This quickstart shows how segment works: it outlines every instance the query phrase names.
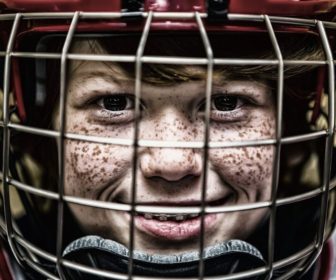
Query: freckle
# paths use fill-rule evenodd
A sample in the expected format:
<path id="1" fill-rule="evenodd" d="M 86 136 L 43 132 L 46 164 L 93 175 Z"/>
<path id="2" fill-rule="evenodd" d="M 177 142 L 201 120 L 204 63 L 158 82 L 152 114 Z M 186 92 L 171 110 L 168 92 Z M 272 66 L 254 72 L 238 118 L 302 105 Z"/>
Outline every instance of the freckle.
<path id="1" fill-rule="evenodd" d="M 88 132 L 88 131 L 85 127 L 81 127 L 80 130 L 81 131 L 85 133 L 83 134 L 87 134 Z"/>

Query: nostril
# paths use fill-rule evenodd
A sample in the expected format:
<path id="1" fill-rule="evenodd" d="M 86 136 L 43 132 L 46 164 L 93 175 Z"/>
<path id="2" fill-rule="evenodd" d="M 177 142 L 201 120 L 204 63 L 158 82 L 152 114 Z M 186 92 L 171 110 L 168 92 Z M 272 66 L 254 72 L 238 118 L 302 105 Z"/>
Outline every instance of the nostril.
<path id="1" fill-rule="evenodd" d="M 154 172 L 152 177 L 159 178 L 160 178 L 166 181 L 172 182 L 177 181 L 181 181 L 183 178 L 195 176 L 196 175 L 192 175 L 192 170 L 184 169 L 172 168 L 168 166 L 166 166 L 164 171 L 162 168 L 157 168 Z"/>
<path id="2" fill-rule="evenodd" d="M 200 186 L 200 177 L 198 177 L 191 175 L 186 175 L 186 176 L 178 180 L 172 181 L 173 180 L 168 180 L 161 176 L 156 176 L 144 179 L 146 180 L 146 186 L 154 188 L 162 195 L 164 194 L 175 195 L 180 192 L 181 190 L 184 194 L 186 190 L 194 190 Z"/>

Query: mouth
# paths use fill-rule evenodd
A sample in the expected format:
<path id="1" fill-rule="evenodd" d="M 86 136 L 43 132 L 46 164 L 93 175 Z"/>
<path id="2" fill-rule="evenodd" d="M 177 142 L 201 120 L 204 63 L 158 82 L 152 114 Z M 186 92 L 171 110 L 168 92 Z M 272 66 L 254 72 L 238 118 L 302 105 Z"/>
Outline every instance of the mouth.
<path id="1" fill-rule="evenodd" d="M 145 219 L 150 220 L 152 219 L 162 221 L 172 221 L 181 222 L 187 220 L 196 218 L 200 216 L 200 214 L 159 214 L 143 213 L 145 214 L 140 213 L 139 216 L 143 216 Z"/>
<path id="2" fill-rule="evenodd" d="M 183 214 L 170 215 L 154 214 L 149 214 L 147 213 L 143 215 L 142 214 L 135 216 L 134 221 L 137 229 L 142 232 L 161 239 L 173 241 L 179 241 L 186 240 L 199 237 L 201 232 L 201 221 L 202 217 L 198 214 Z M 215 223 L 217 219 L 217 214 L 207 214 L 203 216 L 204 222 L 204 230 L 207 231 L 214 227 Z"/>
<path id="3" fill-rule="evenodd" d="M 138 213 L 134 218 L 136 228 L 140 231 L 144 233 L 161 239 L 175 241 L 183 241 L 199 237 L 201 232 L 201 224 L 203 218 L 204 232 L 212 231 L 211 230 L 216 227 L 218 214 L 204 214 L 203 217 L 200 213 L 188 214 L 174 214 L 142 213 Z M 151 203 L 151 205 L 168 206 L 172 207 L 177 206 L 199 206 L 202 204 L 198 201 L 179 201 L 181 202 L 167 203 Z M 206 202 L 205 206 L 217 206 L 226 204 L 230 196 L 226 196 L 225 198 Z M 150 203 L 146 203 L 147 206 Z"/>

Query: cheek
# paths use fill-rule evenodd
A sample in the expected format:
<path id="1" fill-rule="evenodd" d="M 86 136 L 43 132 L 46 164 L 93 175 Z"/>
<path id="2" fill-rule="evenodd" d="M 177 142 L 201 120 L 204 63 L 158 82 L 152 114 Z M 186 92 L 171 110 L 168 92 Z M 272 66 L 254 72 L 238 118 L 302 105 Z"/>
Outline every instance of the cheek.
<path id="1" fill-rule="evenodd" d="M 210 150 L 209 158 L 212 166 L 222 178 L 222 179 L 230 184 L 234 189 L 242 189 L 248 191 L 257 191 L 264 190 L 264 192 L 269 194 L 272 177 L 272 170 L 274 151 L 274 146 L 256 146 L 254 147 L 228 148 Z M 214 124 L 211 136 L 211 141 L 242 141 L 262 139 L 270 139 L 275 137 L 275 119 L 273 110 L 266 111 L 256 111 L 250 120 L 244 123 L 234 124 Z"/>
<path id="2" fill-rule="evenodd" d="M 101 144 L 83 141 L 73 140 L 67 140 L 65 147 L 65 193 L 88 198 L 97 199 L 107 186 L 111 185 L 126 173 L 129 168 L 132 157 L 132 148 L 125 146 L 106 144 Z M 132 126 L 122 127 L 104 126 L 91 123 L 89 118 L 85 118 L 85 112 L 77 111 L 72 108 L 68 108 L 67 132 L 95 136 L 119 138 L 128 138 L 132 133 Z"/>
<path id="3" fill-rule="evenodd" d="M 261 147 L 249 147 L 221 149 L 212 149 L 209 155 L 211 166 L 215 169 L 222 179 L 230 184 L 234 189 L 242 189 L 250 191 L 256 191 L 264 189 L 270 189 L 270 187 L 272 176 L 272 167 L 274 151 L 273 146 L 265 146 Z"/>
<path id="4" fill-rule="evenodd" d="M 256 118 L 249 122 L 236 124 L 226 124 L 216 123 L 212 124 L 210 131 L 210 137 L 211 141 L 241 141 L 261 139 L 269 139 L 275 137 L 275 119 L 271 117 L 265 117 L 260 119 Z"/>
<path id="5" fill-rule="evenodd" d="M 120 178 L 129 168 L 132 156 L 132 149 L 127 147 L 115 146 L 105 144 L 87 143 L 89 142 L 68 140 L 66 143 L 65 158 L 66 162 L 65 169 L 66 192 L 84 197 L 93 196 L 102 191 L 102 188 L 107 185 L 112 183 Z"/>

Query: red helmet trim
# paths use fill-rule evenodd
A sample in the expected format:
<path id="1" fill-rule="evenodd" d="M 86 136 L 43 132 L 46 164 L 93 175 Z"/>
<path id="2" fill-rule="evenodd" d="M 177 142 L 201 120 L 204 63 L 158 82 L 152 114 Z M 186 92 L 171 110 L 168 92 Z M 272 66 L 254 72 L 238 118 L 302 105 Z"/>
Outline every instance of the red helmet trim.
<path id="1" fill-rule="evenodd" d="M 243 0 L 230 0 L 228 3 L 228 13 L 255 14 L 261 14 L 295 16 L 309 17 L 318 14 L 332 12 L 336 6 L 336 0 L 330 0 L 255 0 L 251 1 Z M 15 10 L 23 12 L 69 12 L 74 11 L 99 12 L 120 12 L 122 8 L 122 0 L 115 0 L 111 1 L 101 0 L 0 0 L 0 10 L 2 5 L 11 10 Z M 208 0 L 187 0 L 144 0 L 144 11 L 173 12 L 192 12 L 194 11 L 203 12 L 207 11 Z"/>

